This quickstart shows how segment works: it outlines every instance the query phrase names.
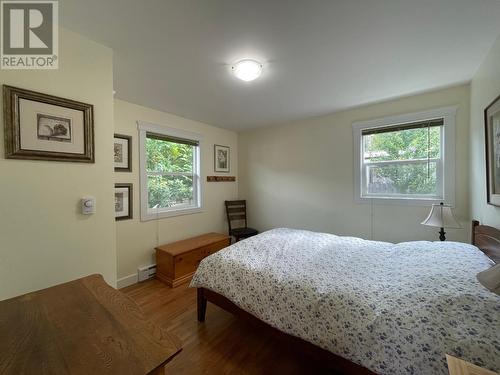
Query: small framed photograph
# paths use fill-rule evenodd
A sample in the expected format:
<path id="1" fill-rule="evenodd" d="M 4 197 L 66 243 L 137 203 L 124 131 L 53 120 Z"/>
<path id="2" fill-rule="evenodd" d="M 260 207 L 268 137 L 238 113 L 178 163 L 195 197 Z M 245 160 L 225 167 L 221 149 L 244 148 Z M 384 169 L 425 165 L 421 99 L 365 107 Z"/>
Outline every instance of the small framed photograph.
<path id="1" fill-rule="evenodd" d="M 132 137 L 127 135 L 115 134 L 114 137 L 114 170 L 117 172 L 132 172 Z"/>
<path id="2" fill-rule="evenodd" d="M 132 219 L 133 215 L 133 203 L 132 199 L 133 193 L 132 184 L 128 183 L 120 183 L 115 185 L 115 220 L 123 220 Z"/>
<path id="3" fill-rule="evenodd" d="M 500 95 L 485 109 L 485 140 L 486 160 L 487 194 L 487 202 L 488 204 L 500 207 Z"/>
<path id="4" fill-rule="evenodd" d="M 24 159 L 94 163 L 94 140 L 93 117 L 93 105 L 5 85 L 3 86 L 4 104 L 5 150 L 5 157 L 9 159 Z"/>
<path id="5" fill-rule="evenodd" d="M 230 148 L 227 146 L 218 145 L 214 145 L 214 168 L 215 172 L 221 172 L 230 173 Z"/>

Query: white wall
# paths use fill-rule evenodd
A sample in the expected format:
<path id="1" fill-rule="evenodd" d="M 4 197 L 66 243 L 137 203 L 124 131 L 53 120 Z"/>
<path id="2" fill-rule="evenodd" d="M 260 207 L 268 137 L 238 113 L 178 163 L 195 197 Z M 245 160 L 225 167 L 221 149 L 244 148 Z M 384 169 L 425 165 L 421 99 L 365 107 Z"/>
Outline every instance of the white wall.
<path id="1" fill-rule="evenodd" d="M 494 99 L 500 95 L 500 36 L 475 75 L 471 83 L 471 106 L 470 129 L 470 168 L 471 172 L 470 187 L 470 193 L 471 211 L 472 217 L 481 221 L 482 223 L 497 227 L 500 227 L 500 208 L 493 206 L 487 204 L 485 153 L 484 110 Z"/>
<path id="2" fill-rule="evenodd" d="M 429 207 L 386 205 L 373 205 L 373 220 L 370 205 L 354 203 L 354 174 L 352 122 L 372 119 L 454 105 L 458 105 L 456 128 L 456 214 L 464 226 L 462 230 L 448 230 L 448 239 L 466 241 L 469 233 L 468 180 L 469 176 L 468 165 L 469 85 L 452 88 L 340 112 L 327 116 L 308 119 L 277 127 L 264 128 L 239 134 L 240 197 L 248 200 L 249 224 L 261 230 L 285 226 L 370 238 L 373 224 L 374 239 L 394 242 L 424 239 L 437 240 L 437 229 L 426 227 L 419 224 L 428 215 Z"/>
<path id="3" fill-rule="evenodd" d="M 94 104 L 95 121 L 95 164 L 88 164 L 4 159 L 3 126 L 0 133 L 0 300 L 63 282 L 93 273 L 101 273 L 110 285 L 115 285 L 116 273 L 115 230 L 113 212 L 112 136 L 113 132 L 112 73 L 112 50 L 61 28 L 60 33 L 60 52 L 59 71 L 0 71 L 0 83 Z M 97 214 L 90 216 L 81 215 L 78 208 L 79 198 L 85 195 L 94 195 L 97 199 Z"/>
<path id="4" fill-rule="evenodd" d="M 224 200 L 237 199 L 238 191 L 238 182 L 206 182 L 206 175 L 215 175 L 214 170 L 213 148 L 215 144 L 230 146 L 230 173 L 225 175 L 238 176 L 238 160 L 237 133 L 230 131 L 119 100 L 115 100 L 115 133 L 133 136 L 132 155 L 132 173 L 115 172 L 115 183 L 133 183 L 133 207 L 134 217 L 130 220 L 116 222 L 117 253 L 118 265 L 118 286 L 122 287 L 136 281 L 137 267 L 154 263 L 154 247 L 160 244 L 167 243 L 212 231 L 226 233 L 227 229 L 225 218 Z M 137 124 L 138 120 L 185 130 L 201 134 L 203 138 L 201 148 L 201 173 L 203 212 L 199 213 L 143 222 L 140 221 L 140 200 L 138 137 Z"/>

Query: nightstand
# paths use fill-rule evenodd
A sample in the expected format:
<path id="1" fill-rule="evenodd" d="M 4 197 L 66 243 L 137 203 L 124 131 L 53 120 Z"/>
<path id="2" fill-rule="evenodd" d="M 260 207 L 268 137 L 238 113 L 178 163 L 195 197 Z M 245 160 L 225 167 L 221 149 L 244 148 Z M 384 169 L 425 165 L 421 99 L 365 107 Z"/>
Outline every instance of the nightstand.
<path id="1" fill-rule="evenodd" d="M 447 361 L 450 375 L 499 375 L 498 373 L 488 370 L 479 367 L 470 363 L 447 354 L 446 355 Z"/>

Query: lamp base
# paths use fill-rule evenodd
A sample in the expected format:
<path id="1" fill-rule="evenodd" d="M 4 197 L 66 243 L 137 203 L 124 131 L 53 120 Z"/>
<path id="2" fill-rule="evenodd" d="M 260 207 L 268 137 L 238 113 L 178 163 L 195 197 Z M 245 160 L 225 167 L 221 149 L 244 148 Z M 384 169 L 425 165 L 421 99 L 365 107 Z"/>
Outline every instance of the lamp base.
<path id="1" fill-rule="evenodd" d="M 445 229 L 441 227 L 439 232 L 440 236 L 440 238 L 439 236 L 440 241 L 445 241 L 446 239 L 445 234 L 447 233 L 443 230 Z"/>

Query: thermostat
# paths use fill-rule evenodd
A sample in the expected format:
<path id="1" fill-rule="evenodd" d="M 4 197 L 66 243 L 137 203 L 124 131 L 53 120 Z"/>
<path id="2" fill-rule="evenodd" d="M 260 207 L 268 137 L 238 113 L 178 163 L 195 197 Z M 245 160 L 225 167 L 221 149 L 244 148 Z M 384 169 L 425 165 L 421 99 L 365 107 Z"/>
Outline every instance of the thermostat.
<path id="1" fill-rule="evenodd" d="M 87 215 L 94 214 L 96 210 L 96 199 L 93 197 L 85 197 L 81 199 L 81 210 L 82 214 Z"/>

